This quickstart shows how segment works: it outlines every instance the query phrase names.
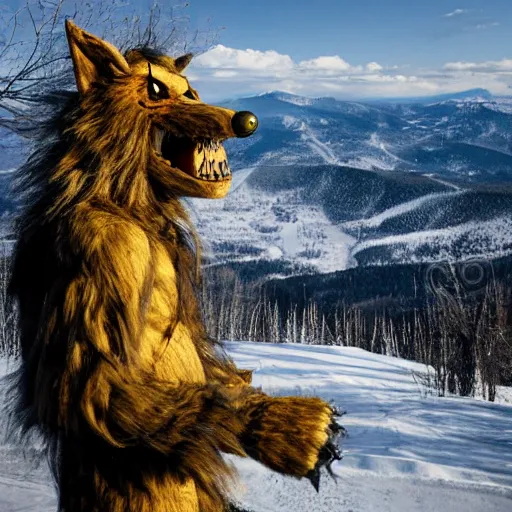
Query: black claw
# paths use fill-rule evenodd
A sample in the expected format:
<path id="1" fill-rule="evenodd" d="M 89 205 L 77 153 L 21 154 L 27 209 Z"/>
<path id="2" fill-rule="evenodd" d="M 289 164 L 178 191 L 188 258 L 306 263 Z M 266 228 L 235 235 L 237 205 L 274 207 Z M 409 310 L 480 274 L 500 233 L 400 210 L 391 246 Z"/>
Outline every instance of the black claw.
<path id="1" fill-rule="evenodd" d="M 319 492 L 320 478 L 320 472 L 318 464 L 317 465 L 314 469 L 309 471 L 306 477 L 311 483 L 315 489 L 317 493 Z"/>
<path id="2" fill-rule="evenodd" d="M 346 414 L 346 411 L 341 410 L 341 409 L 334 405 L 331 405 L 331 409 L 333 416 L 337 417 L 341 417 Z"/>
<path id="3" fill-rule="evenodd" d="M 329 427 L 331 434 L 331 439 L 333 439 L 338 440 L 338 439 L 346 436 L 347 434 L 347 430 L 342 426 L 337 423 L 337 422 L 333 421 L 329 426 Z"/>

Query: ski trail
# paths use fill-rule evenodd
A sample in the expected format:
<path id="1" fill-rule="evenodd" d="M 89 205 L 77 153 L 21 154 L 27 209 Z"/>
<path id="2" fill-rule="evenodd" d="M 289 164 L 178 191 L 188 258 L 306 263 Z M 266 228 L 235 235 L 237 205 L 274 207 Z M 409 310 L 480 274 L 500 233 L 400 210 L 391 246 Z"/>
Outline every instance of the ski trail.
<path id="1" fill-rule="evenodd" d="M 238 188 L 252 173 L 256 168 L 256 166 L 252 167 L 239 170 L 233 173 L 232 176 L 231 192 L 232 192 Z"/>
<path id="2" fill-rule="evenodd" d="M 369 218 L 345 222 L 340 226 L 345 229 L 370 228 L 380 227 L 383 222 L 387 220 L 410 212 L 419 208 L 430 201 L 436 201 L 456 196 L 462 194 L 464 191 L 458 188 L 456 192 L 439 192 L 425 195 L 387 209 L 380 213 Z"/>
<path id="3" fill-rule="evenodd" d="M 396 235 L 391 235 L 363 241 L 359 243 L 353 248 L 352 255 L 353 256 L 365 249 L 382 246 L 389 246 L 400 247 L 410 258 L 416 249 L 426 244 L 436 244 L 441 254 L 449 254 L 449 248 L 462 241 L 472 233 L 479 232 L 479 239 L 472 242 L 475 247 L 482 246 L 487 247 L 487 254 L 491 253 L 496 257 L 503 256 L 508 253 L 502 249 L 512 237 L 512 220 L 508 217 L 499 217 L 493 220 L 478 222 L 472 221 L 445 228 L 433 229 Z M 484 255 L 479 255 L 477 250 L 472 250 L 473 257 L 484 257 Z"/>
<path id="4" fill-rule="evenodd" d="M 371 135 L 369 143 L 370 145 L 379 149 L 384 153 L 390 157 L 397 161 L 405 162 L 406 161 L 402 159 L 389 151 L 386 147 L 384 143 L 379 140 L 377 132 L 375 132 Z"/>
<path id="5" fill-rule="evenodd" d="M 318 154 L 324 159 L 326 163 L 336 165 L 340 163 L 339 160 L 330 148 L 324 143 L 319 140 L 311 129 L 307 125 L 304 121 L 298 130 L 302 132 L 301 136 L 302 140 L 306 141 L 312 150 L 313 150 Z"/>
<path id="6" fill-rule="evenodd" d="M 465 190 L 463 189 L 457 185 L 452 183 L 433 176 L 428 176 L 431 180 L 439 183 L 449 187 L 455 190 L 460 191 Z"/>

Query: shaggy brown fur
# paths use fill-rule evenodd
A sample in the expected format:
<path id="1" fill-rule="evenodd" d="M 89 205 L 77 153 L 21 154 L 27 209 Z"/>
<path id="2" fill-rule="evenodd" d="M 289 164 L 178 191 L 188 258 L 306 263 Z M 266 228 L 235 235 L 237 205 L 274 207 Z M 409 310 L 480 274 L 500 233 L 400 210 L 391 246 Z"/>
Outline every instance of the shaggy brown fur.
<path id="1" fill-rule="evenodd" d="M 199 255 L 196 236 L 179 196 L 222 197 L 229 189 L 231 174 L 198 177 L 193 159 L 224 153 L 218 144 L 201 154 L 203 144 L 249 134 L 255 127 L 253 118 L 239 116 L 247 130 L 236 128 L 235 112 L 202 103 L 181 73 L 190 60 L 189 54 L 175 60 L 146 49 L 131 50 L 124 56 L 114 47 L 68 22 L 66 26 L 78 89 L 49 128 L 40 147 L 24 166 L 22 187 L 28 201 L 19 221 L 10 292 L 19 305 L 23 364 L 18 376 L 19 398 L 15 414 L 24 432 L 36 426 L 46 440 L 58 484 L 60 512 L 219 512 L 225 509 L 232 470 L 222 458 L 222 452 L 252 457 L 278 472 L 303 477 L 339 455 L 330 442 L 337 431 L 331 406 L 317 398 L 270 397 L 250 386 L 251 373 L 237 369 L 205 332 L 196 297 Z M 166 149 L 173 162 L 155 150 L 154 135 L 161 129 L 175 146 Z"/>

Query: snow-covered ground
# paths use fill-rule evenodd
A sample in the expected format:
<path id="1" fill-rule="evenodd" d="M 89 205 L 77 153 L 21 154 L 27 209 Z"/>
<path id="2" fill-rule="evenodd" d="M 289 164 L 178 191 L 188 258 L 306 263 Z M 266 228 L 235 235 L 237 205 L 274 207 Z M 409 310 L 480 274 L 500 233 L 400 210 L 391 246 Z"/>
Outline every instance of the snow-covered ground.
<path id="1" fill-rule="evenodd" d="M 239 365 L 254 370 L 254 384 L 273 394 L 319 395 L 348 411 L 342 422 L 349 432 L 349 437 L 343 441 L 344 459 L 334 465 L 337 482 L 323 474 L 318 495 L 309 482 L 281 476 L 250 460 L 233 458 L 241 476 L 236 494 L 244 505 L 255 512 L 468 512 L 510 512 L 512 508 L 512 407 L 511 403 L 493 404 L 474 399 L 437 398 L 419 385 L 412 374 L 425 372 L 425 367 L 419 364 L 369 353 L 355 348 L 245 343 L 228 343 L 228 349 Z M 0 442 L 0 512 L 47 512 L 55 510 L 55 496 L 49 475 L 42 469 L 34 470 L 16 448 Z M 7 364 L 0 362 L 0 372 L 5 373 Z"/>

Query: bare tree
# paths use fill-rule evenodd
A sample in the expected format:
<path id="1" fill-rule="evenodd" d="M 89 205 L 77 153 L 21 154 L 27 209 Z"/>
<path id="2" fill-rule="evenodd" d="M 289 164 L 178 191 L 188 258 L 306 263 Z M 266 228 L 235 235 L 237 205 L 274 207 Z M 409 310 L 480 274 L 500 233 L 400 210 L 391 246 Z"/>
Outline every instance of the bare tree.
<path id="1" fill-rule="evenodd" d="M 129 47 L 150 46 L 164 51 L 170 55 L 187 52 L 200 53 L 208 49 L 217 39 L 219 31 L 212 30 L 210 20 L 204 29 L 190 30 L 190 21 L 186 13 L 187 3 L 162 7 L 156 1 L 150 9 L 141 13 L 141 6 L 132 6 L 123 0 L 112 0 L 107 3 L 100 0 L 91 0 L 80 4 L 70 0 L 27 0 L 23 6 L 14 12 L 0 6 L 0 125 L 23 134 L 31 130 L 22 130 L 41 116 L 41 110 L 31 108 L 43 105 L 48 109 L 53 108 L 52 95 L 57 91 L 74 90 L 74 82 L 64 28 L 64 19 L 70 18 L 83 28 L 93 32 L 110 41 L 124 51 Z"/>

